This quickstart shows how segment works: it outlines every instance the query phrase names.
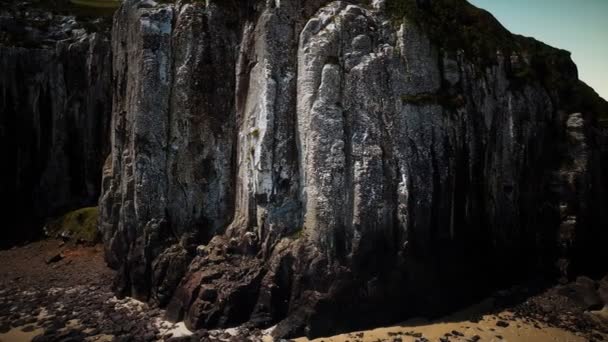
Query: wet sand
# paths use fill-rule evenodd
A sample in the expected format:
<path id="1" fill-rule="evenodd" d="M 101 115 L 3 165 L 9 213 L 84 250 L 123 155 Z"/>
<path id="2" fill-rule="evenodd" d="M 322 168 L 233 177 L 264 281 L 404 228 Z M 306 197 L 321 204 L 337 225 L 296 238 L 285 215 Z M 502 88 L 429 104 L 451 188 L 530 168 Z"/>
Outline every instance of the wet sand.
<path id="1" fill-rule="evenodd" d="M 31 341 L 35 337 L 40 335 L 45 331 L 41 328 L 36 328 L 30 332 L 29 329 L 30 325 L 25 327 L 21 327 L 13 328 L 6 333 L 0 334 L 0 342 L 27 342 Z M 22 329 L 29 330 L 24 332 Z"/>
<path id="2" fill-rule="evenodd" d="M 47 240 L 32 243 L 25 246 L 0 251 L 0 325 L 0 342 L 12 342 L 29 341 L 38 336 L 37 341 L 112 341 L 119 337 L 139 341 L 165 340 L 167 336 L 177 337 L 190 333 L 180 324 L 175 324 L 162 320 L 165 311 L 130 298 L 118 299 L 111 289 L 113 271 L 108 268 L 103 257 L 103 249 L 101 245 L 90 246 L 66 244 L 53 240 Z"/>
<path id="3" fill-rule="evenodd" d="M 338 342 L 371 341 L 419 341 L 422 337 L 432 341 L 437 341 L 441 338 L 446 338 L 450 341 L 474 341 L 476 336 L 482 341 L 504 341 L 567 342 L 584 342 L 588 340 L 584 337 L 562 329 L 539 325 L 535 326 L 521 320 L 511 321 L 508 327 L 504 328 L 496 326 L 499 317 L 492 315 L 487 315 L 479 322 L 475 323 L 468 321 L 444 322 L 429 322 L 422 320 L 414 320 L 402 323 L 402 325 L 340 335 L 328 338 L 320 338 L 311 341 Z M 305 338 L 299 338 L 298 342 L 310 341 Z M 453 332 L 459 332 L 464 336 L 456 336 Z M 500 314 L 509 315 L 508 311 Z"/>
<path id="4" fill-rule="evenodd" d="M 413 319 L 394 326 L 355 332 L 311 340 L 304 338 L 299 338 L 294 341 L 301 342 L 311 341 L 320 342 L 367 342 L 387 341 L 391 342 L 428 341 L 486 341 L 503 342 L 514 341 L 537 342 L 583 342 L 591 340 L 582 333 L 570 331 L 559 327 L 553 327 L 545 323 L 530 319 L 517 317 L 510 310 L 504 310 L 494 314 L 478 315 L 483 312 L 491 312 L 494 304 L 492 298 L 435 321 L 430 321 L 423 319 Z M 608 334 L 594 331 L 597 341 L 608 340 Z M 475 322 L 468 319 L 473 316 L 478 317 L 479 321 Z M 602 313 L 597 313 L 598 317 L 608 312 L 608 308 Z"/>

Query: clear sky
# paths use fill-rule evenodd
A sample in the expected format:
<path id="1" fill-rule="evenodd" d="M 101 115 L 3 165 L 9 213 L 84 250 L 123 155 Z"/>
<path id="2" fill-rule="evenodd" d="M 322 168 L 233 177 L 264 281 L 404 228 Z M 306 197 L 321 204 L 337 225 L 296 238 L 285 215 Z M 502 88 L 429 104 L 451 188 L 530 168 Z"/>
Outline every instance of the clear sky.
<path id="1" fill-rule="evenodd" d="M 533 37 L 552 46 L 570 51 L 579 71 L 579 77 L 598 92 L 603 98 L 608 100 L 608 0 L 468 0 L 473 4 L 490 12 L 508 29 L 514 33 Z"/>

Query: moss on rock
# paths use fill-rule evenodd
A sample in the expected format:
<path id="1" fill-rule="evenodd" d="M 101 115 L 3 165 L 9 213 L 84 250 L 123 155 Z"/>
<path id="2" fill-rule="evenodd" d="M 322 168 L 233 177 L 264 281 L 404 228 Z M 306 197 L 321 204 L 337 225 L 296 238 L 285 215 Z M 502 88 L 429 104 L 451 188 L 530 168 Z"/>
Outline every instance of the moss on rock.
<path id="1" fill-rule="evenodd" d="M 97 207 L 87 207 L 66 213 L 66 214 L 48 223 L 45 229 L 47 234 L 52 237 L 65 237 L 77 241 L 92 242 L 97 242 L 99 238 L 98 225 L 98 217 L 99 215 Z"/>
<path id="2" fill-rule="evenodd" d="M 421 28 L 428 35 L 430 40 L 447 52 L 452 54 L 458 51 L 462 51 L 468 59 L 481 67 L 496 63 L 499 50 L 505 57 L 513 54 L 530 56 L 536 64 L 554 64 L 565 60 L 570 61 L 570 52 L 554 48 L 532 38 L 510 33 L 491 13 L 474 6 L 465 0 L 452 0 L 432 1 L 430 5 L 425 7 L 418 6 L 416 0 L 387 0 L 387 10 L 397 25 L 405 21 L 413 23 Z"/>
<path id="3" fill-rule="evenodd" d="M 448 51 L 463 50 L 469 58 L 489 62 L 495 61 L 497 50 L 505 51 L 514 49 L 513 35 L 506 29 L 488 12 L 474 6 L 463 0 L 454 0 L 432 1 L 429 6 L 419 7 L 416 0 L 387 0 L 387 9 L 393 19 L 397 23 L 407 20 L 417 25 L 427 33 L 432 41 Z"/>

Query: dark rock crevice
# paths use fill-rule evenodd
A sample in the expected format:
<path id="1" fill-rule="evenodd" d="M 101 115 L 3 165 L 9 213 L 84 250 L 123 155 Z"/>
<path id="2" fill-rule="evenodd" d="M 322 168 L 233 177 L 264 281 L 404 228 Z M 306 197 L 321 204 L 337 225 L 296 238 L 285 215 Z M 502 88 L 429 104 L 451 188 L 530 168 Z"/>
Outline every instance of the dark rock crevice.
<path id="1" fill-rule="evenodd" d="M 109 35 L 103 20 L 75 18 L 69 13 L 51 13 L 27 3 L 6 4 L 2 2 L 2 15 L 0 19 L 0 132 L 0 143 L 4 157 L 0 187 L 0 196 L 4 204 L 0 210 L 6 226 L 2 233 L 2 247 L 40 237 L 46 220 L 77 208 L 94 206 L 100 193 L 101 170 L 105 156 L 109 153 L 109 128 L 111 116 L 111 49 Z"/>

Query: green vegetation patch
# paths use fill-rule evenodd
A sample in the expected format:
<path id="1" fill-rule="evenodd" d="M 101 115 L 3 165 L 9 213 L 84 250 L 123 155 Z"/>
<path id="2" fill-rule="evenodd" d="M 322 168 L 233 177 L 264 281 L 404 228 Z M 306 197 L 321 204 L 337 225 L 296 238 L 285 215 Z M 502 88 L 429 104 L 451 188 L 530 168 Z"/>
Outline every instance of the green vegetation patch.
<path id="1" fill-rule="evenodd" d="M 469 57 L 482 58 L 486 61 L 495 60 L 497 50 L 510 50 L 514 49 L 512 36 L 491 14 L 470 4 L 464 0 L 454 0 L 430 1 L 430 5 L 426 7 L 419 7 L 416 0 L 387 0 L 387 11 L 392 17 L 395 23 L 400 24 L 403 20 L 407 20 L 417 25 L 437 44 L 448 51 L 463 50 Z"/>
<path id="2" fill-rule="evenodd" d="M 288 238 L 292 240 L 297 240 L 306 237 L 307 235 L 304 227 L 302 227 L 292 232 L 288 237 Z"/>
<path id="3" fill-rule="evenodd" d="M 395 24 L 400 24 L 405 20 L 418 26 L 428 35 L 430 40 L 449 53 L 463 51 L 468 59 L 482 66 L 496 63 L 496 57 L 497 51 L 501 51 L 506 59 L 513 54 L 533 56 L 544 60 L 550 58 L 557 59 L 570 58 L 570 53 L 546 45 L 532 38 L 512 34 L 490 13 L 472 5 L 465 0 L 431 0 L 430 5 L 421 7 L 417 5 L 417 0 L 387 0 L 387 10 Z"/>
<path id="4" fill-rule="evenodd" d="M 97 207 L 87 207 L 70 212 L 48 223 L 46 227 L 46 232 L 49 236 L 56 237 L 68 237 L 74 241 L 97 242 L 99 238 L 98 223 L 99 212 Z"/>
<path id="5" fill-rule="evenodd" d="M 465 0 L 387 0 L 387 11 L 395 25 L 407 22 L 416 25 L 428 36 L 430 40 L 450 56 L 454 57 L 457 52 L 463 52 L 466 60 L 473 63 L 480 71 L 498 62 L 497 53 L 501 52 L 505 60 L 517 55 L 519 61 L 512 66 L 513 70 L 507 70 L 511 86 L 515 89 L 530 84 L 540 84 L 559 100 L 563 109 L 569 112 L 593 113 L 600 121 L 608 120 L 608 103 L 596 94 L 594 90 L 579 80 L 577 66 L 572 62 L 570 52 L 549 46 L 533 38 L 512 34 L 505 28 L 488 12 L 472 5 Z M 430 93 L 412 96 L 403 96 L 402 101 L 413 104 L 447 103 L 449 107 L 459 106 L 460 100 Z M 426 5 L 419 6 L 418 1 Z"/>
<path id="6" fill-rule="evenodd" d="M 586 113 L 597 113 L 599 122 L 606 128 L 608 125 L 608 102 L 596 93 L 595 90 L 580 80 L 578 84 L 574 89 L 573 93 L 571 95 L 571 102 L 573 102 L 573 106 L 572 111 L 576 111 Z"/>

